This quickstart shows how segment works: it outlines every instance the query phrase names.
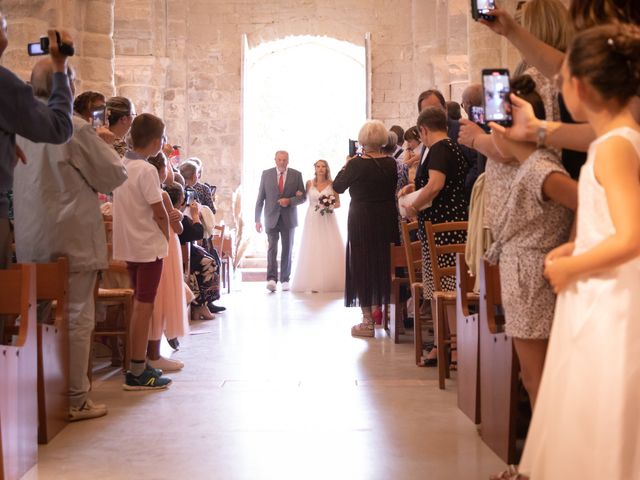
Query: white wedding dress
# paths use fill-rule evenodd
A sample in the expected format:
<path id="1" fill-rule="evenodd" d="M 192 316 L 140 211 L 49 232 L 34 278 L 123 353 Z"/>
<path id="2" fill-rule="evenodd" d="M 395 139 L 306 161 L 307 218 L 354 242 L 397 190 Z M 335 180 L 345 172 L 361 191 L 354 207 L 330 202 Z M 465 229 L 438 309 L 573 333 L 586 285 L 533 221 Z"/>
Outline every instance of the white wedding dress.
<path id="1" fill-rule="evenodd" d="M 293 292 L 343 292 L 345 281 L 345 244 L 340 233 L 335 213 L 326 213 L 322 216 L 319 210 L 315 210 L 321 195 L 336 195 L 330 183 L 320 192 L 314 185 L 310 188 L 307 196 L 309 203 L 302 234 L 302 238 L 298 254 L 298 259 L 291 287 Z"/>

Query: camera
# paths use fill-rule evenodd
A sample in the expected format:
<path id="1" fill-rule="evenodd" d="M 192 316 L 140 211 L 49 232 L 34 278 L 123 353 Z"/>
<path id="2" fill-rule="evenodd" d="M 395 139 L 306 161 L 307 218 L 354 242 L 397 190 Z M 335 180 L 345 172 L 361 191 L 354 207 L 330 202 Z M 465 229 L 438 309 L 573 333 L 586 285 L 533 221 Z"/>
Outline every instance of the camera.
<path id="1" fill-rule="evenodd" d="M 184 190 L 185 200 L 185 205 L 188 206 L 191 204 L 195 195 L 195 191 L 194 189 L 190 187 L 186 187 Z"/>
<path id="2" fill-rule="evenodd" d="M 471 4 L 472 18 L 477 21 L 477 20 L 482 19 L 489 21 L 494 21 L 496 16 L 489 15 L 489 12 L 495 8 L 495 0 L 471 0 Z"/>
<path id="3" fill-rule="evenodd" d="M 34 56 L 45 55 L 49 53 L 49 40 L 48 36 L 41 37 L 39 42 L 31 43 L 27 44 L 28 54 L 30 56 Z M 61 54 L 65 56 L 73 56 L 75 52 L 74 47 L 70 45 L 61 42 L 60 32 L 56 31 L 56 36 L 58 48 Z"/>
<path id="4" fill-rule="evenodd" d="M 101 108 L 91 112 L 91 124 L 94 129 L 101 127 L 106 125 L 106 108 Z"/>
<path id="5" fill-rule="evenodd" d="M 482 78 L 485 122 L 494 122 L 507 127 L 512 126 L 512 114 L 510 98 L 510 86 L 509 71 L 506 69 L 482 69 Z"/>

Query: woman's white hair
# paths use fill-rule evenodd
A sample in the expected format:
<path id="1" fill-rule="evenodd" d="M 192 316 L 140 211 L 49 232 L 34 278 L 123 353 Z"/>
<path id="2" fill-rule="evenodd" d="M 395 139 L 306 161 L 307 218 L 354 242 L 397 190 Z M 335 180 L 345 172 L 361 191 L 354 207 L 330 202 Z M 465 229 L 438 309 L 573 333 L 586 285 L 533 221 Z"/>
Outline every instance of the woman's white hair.
<path id="1" fill-rule="evenodd" d="M 365 123 L 360 130 L 358 137 L 359 144 L 366 150 L 380 150 L 388 141 L 388 131 L 382 122 L 378 120 L 370 120 Z"/>

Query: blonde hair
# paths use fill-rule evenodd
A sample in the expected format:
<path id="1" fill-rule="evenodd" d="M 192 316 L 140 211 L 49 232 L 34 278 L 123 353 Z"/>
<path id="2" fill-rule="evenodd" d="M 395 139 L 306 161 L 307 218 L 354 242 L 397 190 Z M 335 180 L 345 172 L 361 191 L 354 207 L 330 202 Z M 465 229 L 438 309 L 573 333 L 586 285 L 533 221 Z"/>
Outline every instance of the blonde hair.
<path id="1" fill-rule="evenodd" d="M 525 3 L 522 9 L 521 23 L 524 28 L 541 41 L 563 52 L 567 50 L 573 36 L 573 30 L 569 15 L 569 11 L 560 0 L 532 0 Z"/>
<path id="2" fill-rule="evenodd" d="M 372 120 L 366 122 L 360 130 L 358 137 L 359 144 L 366 150 L 378 150 L 388 142 L 388 131 L 382 122 L 378 120 Z"/>
<path id="3" fill-rule="evenodd" d="M 332 181 L 330 167 L 327 161 L 323 159 L 318 159 L 314 164 L 314 185 L 317 185 L 317 174 L 315 173 L 315 169 L 317 165 L 319 162 L 323 162 L 326 168 L 326 180 L 331 181 Z"/>

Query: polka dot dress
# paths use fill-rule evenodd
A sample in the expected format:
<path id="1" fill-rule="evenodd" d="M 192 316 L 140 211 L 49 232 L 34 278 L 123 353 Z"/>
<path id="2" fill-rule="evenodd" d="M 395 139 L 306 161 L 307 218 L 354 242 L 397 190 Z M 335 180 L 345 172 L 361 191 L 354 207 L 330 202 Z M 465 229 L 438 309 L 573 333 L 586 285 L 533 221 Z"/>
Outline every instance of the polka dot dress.
<path id="1" fill-rule="evenodd" d="M 458 145 L 450 139 L 446 138 L 432 145 L 424 162 L 420 166 L 416 175 L 415 184 L 417 189 L 421 188 L 429 182 L 429 170 L 436 170 L 442 172 L 446 177 L 444 187 L 434 199 L 431 206 L 418 214 L 419 226 L 418 235 L 422 244 L 423 274 L 423 291 L 425 299 L 431 299 L 434 289 L 433 276 L 426 232 L 424 226 L 424 221 L 429 221 L 434 224 L 458 221 L 468 221 L 468 204 L 464 188 L 464 182 L 468 167 L 465 159 Z M 466 242 L 466 232 L 437 232 L 435 240 L 437 245 L 443 245 Z M 438 262 L 441 267 L 455 266 L 455 255 L 448 254 L 439 256 Z M 455 290 L 455 277 L 442 277 L 442 290 L 449 291 Z"/>

